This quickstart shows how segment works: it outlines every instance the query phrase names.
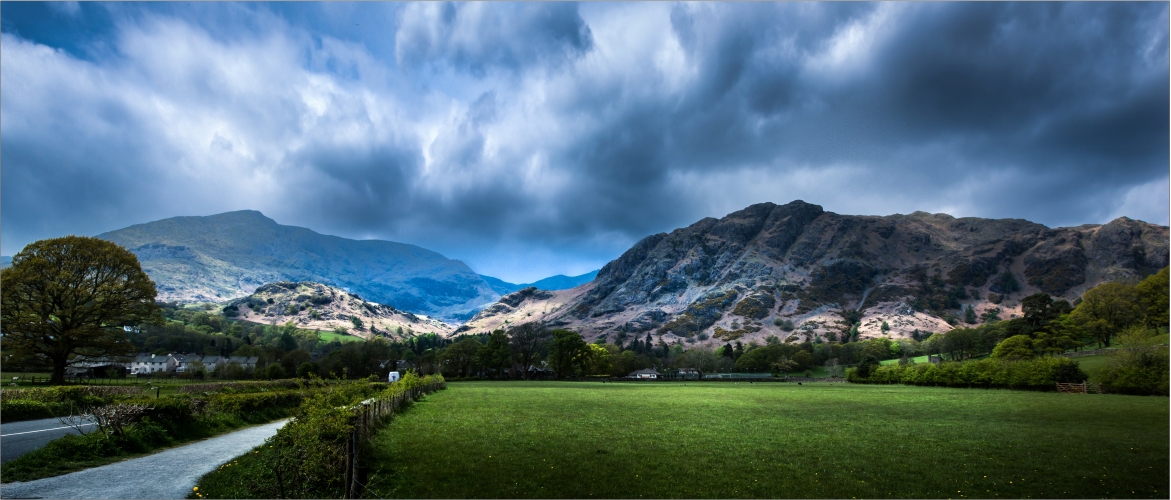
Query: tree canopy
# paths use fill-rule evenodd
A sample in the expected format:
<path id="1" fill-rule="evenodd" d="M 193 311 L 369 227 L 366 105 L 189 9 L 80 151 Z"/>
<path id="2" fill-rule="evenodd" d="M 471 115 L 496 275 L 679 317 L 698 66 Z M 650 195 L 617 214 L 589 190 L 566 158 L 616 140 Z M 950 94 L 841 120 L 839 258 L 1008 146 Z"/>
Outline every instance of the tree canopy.
<path id="1" fill-rule="evenodd" d="M 114 243 L 91 237 L 66 236 L 61 238 L 41 240 L 28 245 L 13 257 L 12 266 L 0 273 L 0 331 L 5 334 L 5 348 L 48 362 L 53 368 L 51 379 L 52 383 L 63 383 L 66 366 L 75 355 L 96 356 L 133 354 L 136 349 L 126 338 L 123 326 L 161 322 L 160 308 L 154 302 L 157 292 L 154 284 L 141 268 L 135 255 Z"/>

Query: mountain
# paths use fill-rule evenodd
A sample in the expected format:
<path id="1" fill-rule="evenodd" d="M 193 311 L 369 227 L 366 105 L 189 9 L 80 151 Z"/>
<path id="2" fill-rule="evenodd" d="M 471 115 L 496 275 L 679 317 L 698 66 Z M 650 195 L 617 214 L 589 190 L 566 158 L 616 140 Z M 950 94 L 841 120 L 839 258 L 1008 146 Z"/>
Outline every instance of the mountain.
<path id="1" fill-rule="evenodd" d="M 230 301 L 222 310 L 226 317 L 259 323 L 282 325 L 291 320 L 298 328 L 331 331 L 341 328 L 353 335 L 368 339 L 379 336 L 393 338 L 404 338 L 414 334 L 433 333 L 448 336 L 456 327 L 425 316 L 402 311 L 390 306 L 365 301 L 360 296 L 338 288 L 311 282 L 277 282 L 262 286 L 248 296 Z"/>
<path id="2" fill-rule="evenodd" d="M 539 280 L 535 282 L 526 284 L 515 284 L 506 282 L 497 278 L 484 275 L 480 275 L 489 285 L 493 290 L 502 295 L 514 292 L 529 287 L 534 287 L 543 290 L 562 290 L 576 287 L 591 281 L 596 277 L 598 270 L 597 270 L 577 276 L 573 276 L 557 275 Z"/>
<path id="3" fill-rule="evenodd" d="M 203 217 L 177 217 L 128 227 L 97 236 L 123 246 L 137 255 L 143 268 L 156 283 L 162 301 L 223 301 L 249 295 L 263 284 L 281 281 L 311 281 L 342 288 L 374 302 L 390 305 L 401 310 L 441 317 L 469 316 L 480 307 L 501 297 L 483 279 L 463 263 L 417 246 L 380 240 L 354 240 L 320 234 L 305 228 L 281 225 L 257 211 L 238 211 Z"/>
<path id="4" fill-rule="evenodd" d="M 649 334 L 670 342 L 718 344 L 734 340 L 761 341 L 772 334 L 789 341 L 829 338 L 847 328 L 846 318 L 860 321 L 861 338 L 883 335 L 906 337 L 916 330 L 932 332 L 948 330 L 963 317 L 963 308 L 971 306 L 978 315 L 997 314 L 1004 319 L 1020 314 L 1019 299 L 1039 291 L 1070 300 L 1103 281 L 1137 280 L 1168 265 L 1168 228 L 1123 217 L 1104 225 L 1052 228 L 1020 219 L 955 218 L 949 215 L 920 212 L 882 216 L 839 215 L 799 200 L 783 205 L 757 204 L 718 219 L 706 218 L 684 228 L 649 236 L 601 269 L 592 282 L 567 291 L 511 293 L 481 311 L 459 330 L 478 331 L 539 319 L 550 325 L 576 329 L 588 338 L 621 338 Z"/>

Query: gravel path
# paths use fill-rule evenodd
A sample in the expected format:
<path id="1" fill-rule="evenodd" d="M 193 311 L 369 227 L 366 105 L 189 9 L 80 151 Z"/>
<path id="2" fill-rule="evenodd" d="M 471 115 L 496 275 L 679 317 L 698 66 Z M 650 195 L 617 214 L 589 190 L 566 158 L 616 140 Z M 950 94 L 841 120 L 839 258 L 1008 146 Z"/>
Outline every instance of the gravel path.
<path id="1" fill-rule="evenodd" d="M 0 498 L 186 498 L 199 478 L 227 461 L 260 445 L 288 420 L 282 420 L 234 432 L 147 456 L 45 479 L 0 485 Z"/>

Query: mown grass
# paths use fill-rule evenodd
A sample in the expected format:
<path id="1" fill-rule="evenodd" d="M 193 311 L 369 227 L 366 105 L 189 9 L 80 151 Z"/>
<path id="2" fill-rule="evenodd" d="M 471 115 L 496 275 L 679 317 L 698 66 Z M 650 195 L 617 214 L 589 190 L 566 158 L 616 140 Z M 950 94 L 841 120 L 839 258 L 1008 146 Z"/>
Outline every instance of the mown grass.
<path id="1" fill-rule="evenodd" d="M 353 342 L 362 342 L 366 340 L 356 336 L 339 334 L 334 332 L 318 332 L 318 337 L 319 341 L 328 343 L 336 340 L 342 343 Z"/>
<path id="2" fill-rule="evenodd" d="M 401 415 L 376 436 L 369 497 L 474 498 L 739 498 L 964 497 L 1001 498 L 1058 497 L 1168 497 L 1168 404 L 1166 398 L 1107 395 L 1081 395 L 995 390 L 837 384 L 729 383 L 625 383 L 481 382 L 449 384 L 449 389 L 429 396 Z"/>

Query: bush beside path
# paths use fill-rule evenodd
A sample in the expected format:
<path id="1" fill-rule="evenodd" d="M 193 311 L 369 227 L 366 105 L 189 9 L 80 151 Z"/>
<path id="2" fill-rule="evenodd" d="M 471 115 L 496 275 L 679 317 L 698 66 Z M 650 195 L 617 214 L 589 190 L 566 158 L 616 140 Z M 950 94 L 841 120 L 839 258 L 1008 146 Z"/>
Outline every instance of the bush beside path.
<path id="1" fill-rule="evenodd" d="M 286 423 L 287 419 L 234 432 L 147 456 L 50 478 L 0 485 L 0 498 L 186 498 L 199 478 L 224 463 L 260 445 Z"/>

